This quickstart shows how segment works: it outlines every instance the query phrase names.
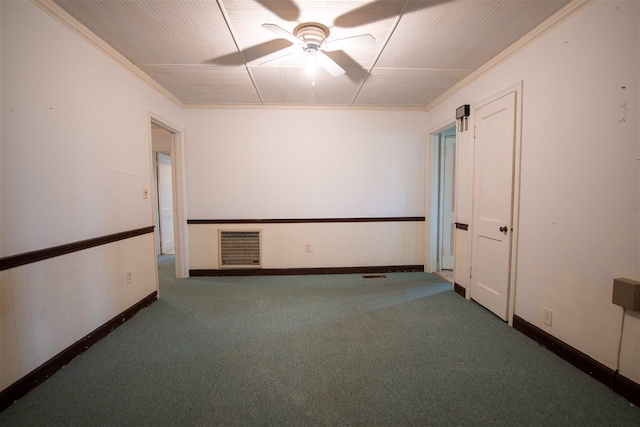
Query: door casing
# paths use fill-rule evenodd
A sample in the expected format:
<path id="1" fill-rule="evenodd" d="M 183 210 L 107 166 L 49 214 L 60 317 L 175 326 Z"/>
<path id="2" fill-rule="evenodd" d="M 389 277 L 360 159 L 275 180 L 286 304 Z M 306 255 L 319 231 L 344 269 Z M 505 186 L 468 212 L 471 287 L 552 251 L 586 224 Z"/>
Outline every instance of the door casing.
<path id="1" fill-rule="evenodd" d="M 427 234 L 428 237 L 425 243 L 425 272 L 431 273 L 437 271 L 439 264 L 439 240 L 438 236 L 439 232 L 439 207 L 440 185 L 439 173 L 440 151 L 439 134 L 448 129 L 455 126 L 455 118 L 453 117 L 436 126 L 426 132 L 427 153 L 426 163 L 427 167 L 426 172 L 426 184 L 425 211 L 428 215 L 426 220 Z M 457 184 L 457 176 L 453 178 Z M 458 202 L 454 199 L 454 205 Z"/>
<path id="2" fill-rule="evenodd" d="M 454 266 L 454 255 L 450 255 L 454 248 L 455 200 L 455 171 L 456 129 L 453 129 L 451 135 L 444 131 L 440 133 L 440 144 L 441 148 L 440 165 L 440 193 L 439 202 L 440 206 L 439 219 L 439 266 L 441 270 L 453 270 Z"/>

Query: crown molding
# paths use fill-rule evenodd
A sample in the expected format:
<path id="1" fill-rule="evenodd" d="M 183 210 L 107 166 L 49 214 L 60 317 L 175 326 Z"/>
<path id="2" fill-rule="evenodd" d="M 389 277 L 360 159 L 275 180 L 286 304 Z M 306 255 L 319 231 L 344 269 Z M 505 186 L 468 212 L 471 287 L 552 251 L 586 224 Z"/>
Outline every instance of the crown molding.
<path id="1" fill-rule="evenodd" d="M 29 0 L 51 16 L 77 34 L 90 44 L 137 77 L 152 88 L 183 109 L 184 104 L 174 95 L 143 71 L 102 39 L 72 16 L 52 0 Z"/>
<path id="2" fill-rule="evenodd" d="M 394 106 L 359 105 L 355 106 L 351 105 L 291 105 L 269 104 L 193 104 L 187 103 L 183 105 L 183 109 L 204 109 L 233 110 L 324 110 L 343 110 L 366 111 L 395 111 L 406 112 L 410 111 L 425 112 L 425 106 L 406 107 Z"/>
<path id="3" fill-rule="evenodd" d="M 454 94 L 477 80 L 543 36 L 566 21 L 585 8 L 597 0 L 573 0 L 519 39 L 466 77 L 427 105 L 425 109 L 427 112 Z"/>

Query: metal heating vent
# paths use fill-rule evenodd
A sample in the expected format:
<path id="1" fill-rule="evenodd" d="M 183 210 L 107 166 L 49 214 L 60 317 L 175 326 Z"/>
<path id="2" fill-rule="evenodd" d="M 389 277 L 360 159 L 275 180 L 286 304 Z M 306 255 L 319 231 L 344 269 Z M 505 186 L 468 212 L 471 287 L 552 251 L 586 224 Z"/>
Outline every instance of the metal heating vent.
<path id="1" fill-rule="evenodd" d="M 260 243 L 261 237 L 261 230 L 219 230 L 219 240 L 220 268 L 256 268 L 261 266 L 261 247 Z"/>

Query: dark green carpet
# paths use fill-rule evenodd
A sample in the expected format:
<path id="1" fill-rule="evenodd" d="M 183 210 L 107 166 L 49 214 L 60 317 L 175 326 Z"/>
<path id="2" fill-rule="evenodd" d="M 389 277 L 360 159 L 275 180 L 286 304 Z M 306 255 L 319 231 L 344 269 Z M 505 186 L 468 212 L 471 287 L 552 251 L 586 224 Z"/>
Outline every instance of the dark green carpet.
<path id="1" fill-rule="evenodd" d="M 172 258 L 161 258 L 161 299 L 141 312 L 0 415 L 0 425 L 244 425 L 416 425 L 589 426 L 640 425 L 640 409 L 516 331 L 479 306 L 456 295 L 449 285 L 426 273 L 387 274 L 387 279 L 364 279 L 356 275 L 173 279 Z"/>

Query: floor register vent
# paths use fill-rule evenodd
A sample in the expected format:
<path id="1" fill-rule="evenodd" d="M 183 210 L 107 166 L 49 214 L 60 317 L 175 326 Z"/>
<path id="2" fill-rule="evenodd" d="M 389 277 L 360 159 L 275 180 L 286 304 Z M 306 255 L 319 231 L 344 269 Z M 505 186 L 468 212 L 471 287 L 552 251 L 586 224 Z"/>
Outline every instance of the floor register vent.
<path id="1" fill-rule="evenodd" d="M 261 230 L 219 230 L 219 264 L 220 268 L 261 268 Z"/>

